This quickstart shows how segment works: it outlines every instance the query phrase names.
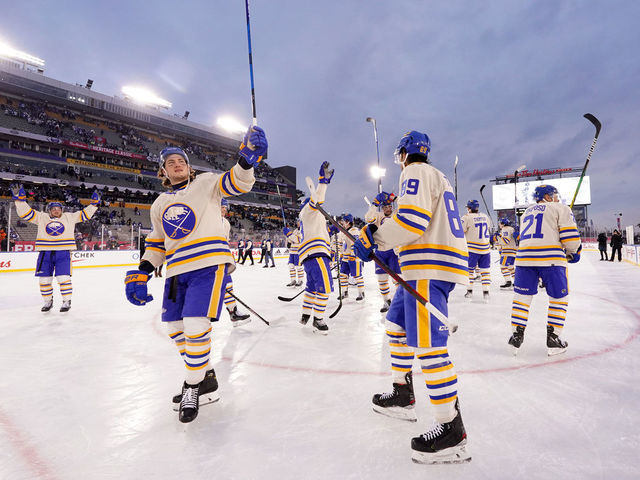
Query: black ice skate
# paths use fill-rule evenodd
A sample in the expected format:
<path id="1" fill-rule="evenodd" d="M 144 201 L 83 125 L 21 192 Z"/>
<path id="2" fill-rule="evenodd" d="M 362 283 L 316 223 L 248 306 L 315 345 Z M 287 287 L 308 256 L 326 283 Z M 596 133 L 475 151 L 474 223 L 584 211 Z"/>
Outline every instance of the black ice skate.
<path id="1" fill-rule="evenodd" d="M 509 280 L 507 280 L 504 284 L 500 285 L 500 288 L 503 289 L 508 289 L 512 287 L 512 282 Z"/>
<path id="2" fill-rule="evenodd" d="M 60 309 L 60 312 L 67 312 L 70 310 L 71 306 L 71 300 L 64 300 L 62 305 Z"/>
<path id="3" fill-rule="evenodd" d="M 378 413 L 392 417 L 413 422 L 417 421 L 415 413 L 415 400 L 413 388 L 412 372 L 408 372 L 405 376 L 406 384 L 393 383 L 393 392 L 374 395 L 372 400 L 373 404 L 373 410 Z"/>
<path id="4" fill-rule="evenodd" d="M 485 303 L 489 303 L 490 296 L 488 291 L 484 291 L 483 294 L 483 302 Z"/>
<path id="5" fill-rule="evenodd" d="M 359 293 L 358 297 L 356 297 L 355 301 L 360 301 L 364 300 L 365 296 L 365 294 L 363 291 L 362 293 Z"/>
<path id="6" fill-rule="evenodd" d="M 473 291 L 471 290 L 467 290 L 464 296 L 465 298 L 470 299 L 472 298 Z"/>
<path id="7" fill-rule="evenodd" d="M 199 405 L 202 406 L 217 402 L 220 398 L 216 392 L 218 388 L 218 383 L 214 369 L 212 368 L 206 372 L 204 380 L 200 383 L 199 390 Z M 182 392 L 173 397 L 173 411 L 179 411 L 182 398 Z"/>
<path id="8" fill-rule="evenodd" d="M 348 298 L 348 290 L 345 289 L 340 299 L 343 300 Z"/>
<path id="9" fill-rule="evenodd" d="M 314 317 L 313 321 L 313 325 L 314 331 L 324 335 L 328 335 L 328 327 L 323 319 L 321 319 Z"/>
<path id="10" fill-rule="evenodd" d="M 383 307 L 380 310 L 381 313 L 384 313 L 388 311 L 390 307 L 391 303 L 391 300 L 385 300 L 384 303 Z"/>
<path id="11" fill-rule="evenodd" d="M 292 281 L 285 286 L 289 287 L 295 287 L 297 285 L 296 281 Z"/>
<path id="12" fill-rule="evenodd" d="M 525 330 L 523 326 L 516 326 L 514 331 L 513 331 L 512 335 L 507 343 L 513 347 L 513 356 L 517 355 L 518 350 L 523 342 L 524 336 L 524 330 Z"/>
<path id="13" fill-rule="evenodd" d="M 457 416 L 450 422 L 441 424 L 437 423 L 427 432 L 418 437 L 412 438 L 411 445 L 413 462 L 424 464 L 439 464 L 462 463 L 468 462 L 472 459 L 466 448 L 467 437 L 459 409 L 458 399 L 456 401 L 456 406 Z"/>
<path id="14" fill-rule="evenodd" d="M 302 280 L 298 281 L 295 285 L 296 286 L 301 286 L 303 285 L 303 281 Z"/>
<path id="15" fill-rule="evenodd" d="M 248 314 L 241 314 L 237 312 L 237 307 L 234 307 L 234 309 L 229 311 L 230 318 L 232 323 L 234 327 L 237 327 L 251 322 L 250 315 Z"/>
<path id="16" fill-rule="evenodd" d="M 310 315 L 308 314 L 302 314 L 302 316 L 300 320 L 300 322 L 303 326 L 307 324 L 310 318 Z"/>
<path id="17" fill-rule="evenodd" d="M 568 347 L 568 343 L 559 337 L 554 331 L 554 327 L 550 325 L 547 325 L 547 338 L 548 356 L 556 355 L 565 352 Z"/>
<path id="18" fill-rule="evenodd" d="M 52 308 L 53 304 L 53 300 L 51 299 L 45 303 L 41 309 L 41 312 L 49 312 Z"/>
<path id="19" fill-rule="evenodd" d="M 184 382 L 182 390 L 182 396 L 179 411 L 179 421 L 183 423 L 188 423 L 192 421 L 197 417 L 199 409 L 199 388 L 201 384 L 191 385 Z"/>

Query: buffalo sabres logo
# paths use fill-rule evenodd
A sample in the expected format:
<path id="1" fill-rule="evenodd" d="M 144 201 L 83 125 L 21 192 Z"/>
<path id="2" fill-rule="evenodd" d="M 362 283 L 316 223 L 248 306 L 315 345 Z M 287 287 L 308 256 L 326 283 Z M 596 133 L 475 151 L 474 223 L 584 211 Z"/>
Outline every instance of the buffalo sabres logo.
<path id="1" fill-rule="evenodd" d="M 196 217 L 194 212 L 189 206 L 179 203 L 168 205 L 162 216 L 163 227 L 166 235 L 172 239 L 181 239 L 189 235 L 195 227 L 196 223 Z"/>
<path id="2" fill-rule="evenodd" d="M 65 229 L 64 225 L 60 222 L 56 221 L 52 221 L 47 224 L 45 228 L 46 232 L 49 236 L 57 236 L 61 235 L 64 231 Z"/>

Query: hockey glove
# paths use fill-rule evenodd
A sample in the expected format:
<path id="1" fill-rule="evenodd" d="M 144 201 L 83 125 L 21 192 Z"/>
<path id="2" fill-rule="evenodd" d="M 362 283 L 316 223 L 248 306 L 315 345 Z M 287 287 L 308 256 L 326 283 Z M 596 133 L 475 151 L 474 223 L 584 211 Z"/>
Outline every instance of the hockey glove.
<path id="1" fill-rule="evenodd" d="M 266 155 L 268 147 L 268 143 L 263 129 L 257 126 L 251 126 L 248 130 L 244 137 L 239 151 L 239 155 L 244 158 L 249 165 L 253 167 L 260 163 L 264 155 Z"/>
<path id="2" fill-rule="evenodd" d="M 91 200 L 90 204 L 96 206 L 96 207 L 99 206 L 100 200 L 100 196 L 97 190 L 94 190 L 94 191 L 91 197 Z"/>
<path id="3" fill-rule="evenodd" d="M 288 237 L 291 232 L 291 229 L 287 227 L 284 227 L 282 231 L 286 238 L 287 237 Z"/>
<path id="4" fill-rule="evenodd" d="M 13 199 L 14 200 L 22 201 L 26 201 L 26 194 L 24 189 L 22 185 L 13 185 L 11 188 Z"/>
<path id="5" fill-rule="evenodd" d="M 372 203 L 373 205 L 377 207 L 389 201 L 389 194 L 386 192 L 380 192 L 382 193 L 378 193 Z"/>
<path id="6" fill-rule="evenodd" d="M 334 169 L 330 169 L 330 163 L 326 161 L 322 163 L 319 172 L 319 184 L 329 184 L 332 178 L 334 173 Z"/>
<path id="7" fill-rule="evenodd" d="M 580 245 L 577 251 L 578 252 L 572 253 L 574 254 L 568 253 L 566 255 L 568 263 L 577 263 L 580 259 L 582 247 L 582 245 Z"/>
<path id="8" fill-rule="evenodd" d="M 127 298 L 132 304 L 140 306 L 145 304 L 153 300 L 153 296 L 147 293 L 147 283 L 150 277 L 149 274 L 141 270 L 131 270 L 126 272 L 125 283 L 125 289 Z"/>
<path id="9" fill-rule="evenodd" d="M 332 224 L 329 224 L 328 227 L 328 233 L 330 237 L 338 233 L 339 233 L 339 229 Z"/>
<path id="10" fill-rule="evenodd" d="M 360 235 L 354 243 L 354 250 L 359 259 L 366 261 L 370 261 L 374 250 L 377 246 L 374 241 L 373 236 L 378 227 L 373 224 L 369 224 L 362 228 Z"/>

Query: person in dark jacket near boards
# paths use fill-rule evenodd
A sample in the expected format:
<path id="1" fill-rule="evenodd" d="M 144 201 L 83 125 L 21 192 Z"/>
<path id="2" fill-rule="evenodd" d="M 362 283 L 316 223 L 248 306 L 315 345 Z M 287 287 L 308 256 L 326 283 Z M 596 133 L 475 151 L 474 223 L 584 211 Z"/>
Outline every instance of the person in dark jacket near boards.
<path id="1" fill-rule="evenodd" d="M 606 261 L 608 260 L 607 251 L 607 237 L 606 233 L 603 232 L 599 234 L 597 238 L 598 242 L 598 246 L 600 253 L 601 257 L 600 261 Z"/>
<path id="2" fill-rule="evenodd" d="M 620 233 L 616 228 L 612 235 L 610 244 L 612 248 L 611 256 L 609 261 L 614 261 L 615 252 L 618 251 L 618 259 L 621 263 L 622 257 L 621 250 L 623 243 L 622 235 Z"/>

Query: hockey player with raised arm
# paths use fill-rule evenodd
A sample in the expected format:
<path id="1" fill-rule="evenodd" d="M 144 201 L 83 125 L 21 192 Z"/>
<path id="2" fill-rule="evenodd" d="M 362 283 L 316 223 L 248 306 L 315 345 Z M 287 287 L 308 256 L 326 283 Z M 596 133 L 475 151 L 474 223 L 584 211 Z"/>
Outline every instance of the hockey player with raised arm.
<path id="1" fill-rule="evenodd" d="M 144 305 L 153 299 L 147 292 L 147 283 L 153 268 L 166 260 L 167 266 L 162 308 L 162 320 L 167 326 L 168 334 L 174 341 L 185 363 L 185 375 L 179 407 L 179 420 L 184 423 L 193 421 L 198 415 L 200 395 L 207 395 L 217 390 L 218 385 L 214 370 L 209 365 L 211 346 L 211 324 L 220 318 L 225 292 L 227 274 L 235 268 L 234 260 L 226 238 L 221 215 L 221 199 L 250 191 L 255 181 L 253 168 L 261 161 L 267 150 L 267 141 L 262 128 L 255 126 L 249 128 L 240 147 L 238 163 L 223 174 L 205 173 L 196 176 L 185 151 L 176 147 L 165 148 L 160 153 L 160 168 L 158 174 L 169 191 L 162 194 L 153 202 L 150 214 L 153 230 L 147 237 L 146 250 L 138 269 L 127 272 L 125 281 L 127 299 L 135 305 Z"/>
<path id="2" fill-rule="evenodd" d="M 426 134 L 412 131 L 403 136 L 395 152 L 396 160 L 402 167 L 398 208 L 391 220 L 383 223 L 379 228 L 372 223 L 365 226 L 355 244 L 356 254 L 365 261 L 370 260 L 376 246 L 383 252 L 399 246 L 400 266 L 404 280 L 444 316 L 448 316 L 448 297 L 456 283 L 464 285 L 468 283 L 468 256 L 466 243 L 453 190 L 447 178 L 429 163 L 430 140 Z M 447 349 L 449 328 L 399 285 L 386 316 L 386 330 L 389 342 L 393 380 L 393 392 L 373 395 L 373 411 L 405 420 L 415 421 L 412 369 L 414 357 L 418 358 L 435 415 L 435 423 L 431 430 L 411 440 L 412 458 L 417 463 L 457 463 L 471 460 L 466 448 L 467 438 L 459 407 L 456 372 Z"/>
<path id="3" fill-rule="evenodd" d="M 564 326 L 567 312 L 569 290 L 568 286 L 567 263 L 575 263 L 579 262 L 582 246 L 575 220 L 570 208 L 559 202 L 557 189 L 551 185 L 543 184 L 535 188 L 534 195 L 535 204 L 528 207 L 523 214 L 522 219 L 519 245 L 515 262 L 514 296 L 512 306 L 511 323 L 513 332 L 508 342 L 512 347 L 514 356 L 522 345 L 527 324 L 531 302 L 538 289 L 538 279 L 543 280 L 549 299 L 547 322 L 547 340 L 548 356 L 562 353 L 567 349 L 568 343 L 559 337 Z"/>
<path id="4" fill-rule="evenodd" d="M 339 277 L 340 285 L 342 292 L 342 299 L 348 298 L 349 276 L 354 277 L 358 291 L 358 296 L 355 301 L 363 301 L 365 296 L 364 281 L 362 271 L 363 264 L 356 256 L 353 250 L 353 243 L 347 236 L 340 232 L 338 235 L 338 242 L 340 250 L 340 256 L 341 260 L 340 264 Z M 354 220 L 353 215 L 348 213 L 343 215 L 339 222 L 352 236 L 358 236 L 359 232 L 358 228 L 354 226 Z"/>
<path id="5" fill-rule="evenodd" d="M 384 222 L 392 219 L 393 209 L 393 203 L 397 197 L 392 193 L 382 192 L 377 194 L 370 207 L 365 215 L 365 222 L 374 224 L 379 228 Z M 387 312 L 391 304 L 390 288 L 389 281 L 389 275 L 376 264 L 375 271 L 378 281 L 379 289 L 384 301 L 383 307 L 380 310 L 381 314 Z M 399 265 L 398 257 L 394 249 L 384 251 L 377 250 L 375 254 L 393 271 L 398 274 L 401 273 Z"/>
<path id="6" fill-rule="evenodd" d="M 299 215 L 301 238 L 298 252 L 300 261 L 305 270 L 306 276 L 306 284 L 300 323 L 305 326 L 313 314 L 313 330 L 322 334 L 328 334 L 328 327 L 324 320 L 324 314 L 330 293 L 333 291 L 333 281 L 330 266 L 330 238 L 324 216 L 316 208 L 324 203 L 327 187 L 333 177 L 334 171 L 326 161 L 321 164 L 319 175 L 319 185 L 311 197 L 303 202 Z"/>
<path id="7" fill-rule="evenodd" d="M 469 200 L 466 205 L 468 213 L 461 218 L 462 224 L 466 239 L 469 253 L 469 284 L 464 298 L 472 299 L 474 276 L 473 272 L 477 266 L 481 275 L 481 279 L 483 294 L 483 301 L 488 302 L 489 298 L 491 255 L 490 252 L 491 247 L 490 242 L 490 231 L 492 227 L 491 221 L 486 214 L 479 212 L 479 202 L 476 200 Z"/>
<path id="8" fill-rule="evenodd" d="M 505 281 L 504 285 L 500 285 L 500 288 L 507 289 L 512 287 L 515 274 L 515 259 L 517 250 L 515 234 L 514 228 L 510 226 L 508 218 L 501 218 L 499 222 L 499 227 L 500 231 L 495 235 L 496 243 L 500 251 L 500 260 L 501 272 Z"/>
<path id="9" fill-rule="evenodd" d="M 303 281 L 304 273 L 304 269 L 299 260 L 299 247 L 302 236 L 299 226 L 299 220 L 298 222 L 298 228 L 292 229 L 285 227 L 283 229 L 283 233 L 285 236 L 289 245 L 289 253 L 288 264 L 290 276 L 290 283 L 286 285 L 287 287 L 296 286 L 301 286 Z"/>
<path id="10" fill-rule="evenodd" d="M 234 327 L 240 326 L 250 322 L 251 320 L 249 314 L 242 314 L 238 312 L 235 298 L 231 295 L 233 292 L 233 284 L 230 270 L 225 277 L 225 290 L 224 303 Z M 221 198 L 221 214 L 223 226 L 224 236 L 228 244 L 230 236 L 231 225 L 226 217 L 228 212 L 229 203 L 226 198 Z"/>
<path id="11" fill-rule="evenodd" d="M 100 200 L 98 192 L 94 191 L 91 197 L 91 202 L 84 209 L 72 213 L 64 212 L 62 202 L 50 202 L 47 206 L 48 212 L 35 211 L 26 203 L 26 194 L 22 186 L 13 186 L 12 191 L 17 213 L 21 219 L 34 224 L 38 226 L 35 248 L 39 253 L 36 265 L 35 277 L 39 277 L 40 292 L 44 302 L 41 312 L 49 312 L 53 305 L 53 288 L 52 283 L 54 274 L 59 285 L 62 302 L 60 312 L 67 312 L 71 309 L 72 287 L 72 269 L 70 252 L 76 249 L 74 234 L 75 224 L 89 220 L 96 213 Z"/>

